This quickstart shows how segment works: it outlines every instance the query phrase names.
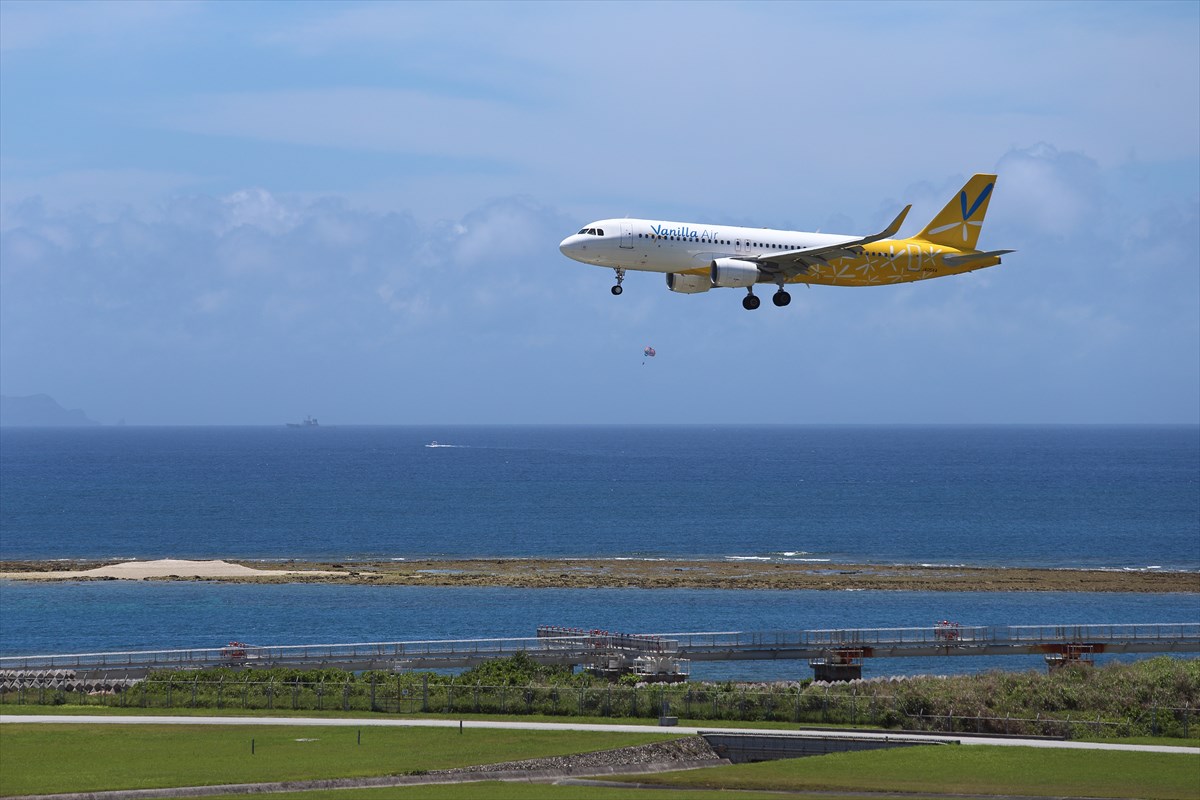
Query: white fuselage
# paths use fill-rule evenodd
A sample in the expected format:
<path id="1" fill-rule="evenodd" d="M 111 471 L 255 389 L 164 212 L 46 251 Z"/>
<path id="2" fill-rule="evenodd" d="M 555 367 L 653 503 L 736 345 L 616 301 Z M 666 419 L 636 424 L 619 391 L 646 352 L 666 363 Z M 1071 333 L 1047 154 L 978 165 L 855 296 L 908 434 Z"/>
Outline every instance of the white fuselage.
<path id="1" fill-rule="evenodd" d="M 768 256 L 772 253 L 834 245 L 853 240 L 858 237 L 842 235 L 637 219 L 610 219 L 592 223 L 560 242 L 560 252 L 575 260 L 603 267 L 669 273 L 706 270 L 715 259 Z"/>

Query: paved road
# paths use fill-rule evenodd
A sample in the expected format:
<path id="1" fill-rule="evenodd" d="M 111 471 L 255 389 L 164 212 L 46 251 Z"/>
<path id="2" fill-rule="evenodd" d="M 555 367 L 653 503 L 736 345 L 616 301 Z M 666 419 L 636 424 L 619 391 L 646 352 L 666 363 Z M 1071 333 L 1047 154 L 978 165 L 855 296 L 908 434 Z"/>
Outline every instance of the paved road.
<path id="1" fill-rule="evenodd" d="M 689 735 L 705 732 L 739 734 L 766 734 L 816 738 L 889 739 L 914 739 L 972 745 L 1016 746 L 1064 749 L 1112 750 L 1200 755 L 1200 748 L 1174 746 L 1070 741 L 1009 737 L 959 736 L 948 734 L 885 733 L 872 731 L 697 727 L 682 726 L 658 727 L 645 725 L 503 721 L 436 719 L 414 719 L 370 718 L 364 719 L 330 718 L 197 716 L 16 715 L 0 715 L 0 723 L 155 725 L 331 726 L 350 727 L 457 727 L 461 724 L 464 728 L 555 731 L 559 730 L 678 734 Z"/>

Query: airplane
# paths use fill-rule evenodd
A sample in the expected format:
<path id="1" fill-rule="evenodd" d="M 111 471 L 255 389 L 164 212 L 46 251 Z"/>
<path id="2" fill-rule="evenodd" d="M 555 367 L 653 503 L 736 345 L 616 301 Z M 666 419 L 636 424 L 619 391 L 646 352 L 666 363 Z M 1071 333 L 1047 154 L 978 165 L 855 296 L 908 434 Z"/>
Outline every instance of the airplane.
<path id="1" fill-rule="evenodd" d="M 894 238 L 912 206 L 907 205 L 883 231 L 867 236 L 843 235 L 638 219 L 607 219 L 589 223 L 560 243 L 560 251 L 570 259 L 615 270 L 616 282 L 610 293 L 620 295 L 627 270 L 665 273 L 669 290 L 686 294 L 705 292 L 716 287 L 746 288 L 742 304 L 747 311 L 757 309 L 762 301 L 753 291 L 758 284 L 775 284 L 772 302 L 781 308 L 792 301 L 785 284 L 863 286 L 900 283 L 965 273 L 1002 263 L 1000 257 L 1014 250 L 978 251 L 976 245 L 997 176 L 992 174 L 975 174 L 919 234 L 908 238 Z"/>

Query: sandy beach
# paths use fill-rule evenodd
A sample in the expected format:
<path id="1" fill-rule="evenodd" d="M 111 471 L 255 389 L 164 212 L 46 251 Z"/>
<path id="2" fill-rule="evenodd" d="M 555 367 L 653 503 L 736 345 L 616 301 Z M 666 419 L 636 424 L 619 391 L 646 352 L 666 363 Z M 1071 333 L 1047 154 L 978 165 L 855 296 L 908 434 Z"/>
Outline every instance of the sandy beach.
<path id="1" fill-rule="evenodd" d="M 119 580 L 176 579 L 214 579 L 234 581 L 243 579 L 270 578 L 293 575 L 322 576 L 345 576 L 346 572 L 311 570 L 268 570 L 222 560 L 192 560 L 162 559 L 147 561 L 129 561 L 106 563 L 93 567 L 72 568 L 61 562 L 0 562 L 0 579 L 31 580 Z"/>
<path id="2" fill-rule="evenodd" d="M 432 586 L 491 586 L 521 588 L 690 588 L 812 590 L 973 591 L 1040 591 L 1149 593 L 1200 592 L 1200 573 L 1168 572 L 1153 570 L 1085 570 L 909 565 L 862 565 L 733 560 L 719 561 L 605 559 L 517 559 L 433 560 L 327 563 L 163 559 L 151 561 L 94 562 L 80 561 L 0 561 L 0 579 L 46 581 L 129 580 L 194 580 L 251 583 L 311 583 Z"/>

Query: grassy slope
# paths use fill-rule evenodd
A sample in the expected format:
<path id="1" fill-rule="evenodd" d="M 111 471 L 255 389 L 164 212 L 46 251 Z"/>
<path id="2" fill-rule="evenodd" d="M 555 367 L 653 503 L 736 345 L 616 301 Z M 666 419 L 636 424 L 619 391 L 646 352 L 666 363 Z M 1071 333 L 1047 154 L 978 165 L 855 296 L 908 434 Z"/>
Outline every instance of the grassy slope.
<path id="1" fill-rule="evenodd" d="M 363 728 L 361 746 L 354 727 L 290 727 L 26 725 L 17 723 L 0 726 L 0 753 L 4 754 L 0 776 L 0 795 L 82 791 L 386 775 L 607 749 L 662 740 L 665 734 L 467 730 L 432 728 Z"/>
<path id="2" fill-rule="evenodd" d="M 1200 797 L 1200 756 L 1170 754 L 1042 749 L 1027 747 L 941 746 L 847 753 L 634 778 L 630 780 L 683 787 L 836 791 L 887 791 L 1046 796 L 1133 797 L 1169 800 L 1193 800 Z"/>

